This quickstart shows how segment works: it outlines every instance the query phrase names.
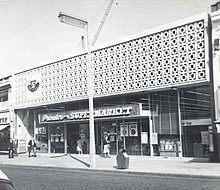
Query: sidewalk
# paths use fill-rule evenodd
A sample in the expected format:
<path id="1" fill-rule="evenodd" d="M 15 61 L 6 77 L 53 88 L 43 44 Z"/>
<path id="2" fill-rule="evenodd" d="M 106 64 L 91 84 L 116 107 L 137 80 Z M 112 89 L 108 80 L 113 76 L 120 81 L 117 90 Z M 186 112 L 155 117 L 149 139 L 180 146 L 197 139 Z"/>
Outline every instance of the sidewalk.
<path id="1" fill-rule="evenodd" d="M 97 155 L 96 158 L 96 169 L 89 169 L 90 155 L 79 155 L 73 154 L 69 155 L 57 154 L 39 154 L 35 157 L 28 158 L 27 154 L 22 154 L 12 159 L 8 159 L 8 155 L 0 155 L 0 165 L 14 165 L 34 167 L 62 168 L 65 168 L 79 170 L 86 170 L 102 172 L 124 172 L 130 174 L 142 174 L 164 175 L 194 177 L 199 177 L 220 178 L 220 163 L 210 163 L 207 159 L 185 158 L 168 158 L 158 157 L 136 156 L 129 156 L 129 169 L 117 169 L 116 155 L 109 158 L 103 158 Z"/>

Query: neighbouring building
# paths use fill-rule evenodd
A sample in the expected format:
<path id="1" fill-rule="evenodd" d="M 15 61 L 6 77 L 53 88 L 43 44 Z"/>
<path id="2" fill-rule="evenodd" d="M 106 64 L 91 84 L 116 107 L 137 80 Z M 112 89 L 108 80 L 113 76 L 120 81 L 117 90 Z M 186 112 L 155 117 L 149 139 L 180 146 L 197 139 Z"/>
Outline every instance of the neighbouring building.
<path id="1" fill-rule="evenodd" d="M 13 120 L 12 105 L 13 99 L 12 101 L 11 86 L 11 75 L 3 77 L 0 80 L 0 151 L 6 151 L 8 148 L 8 144 L 10 137 L 10 133 L 12 138 L 13 133 Z"/>

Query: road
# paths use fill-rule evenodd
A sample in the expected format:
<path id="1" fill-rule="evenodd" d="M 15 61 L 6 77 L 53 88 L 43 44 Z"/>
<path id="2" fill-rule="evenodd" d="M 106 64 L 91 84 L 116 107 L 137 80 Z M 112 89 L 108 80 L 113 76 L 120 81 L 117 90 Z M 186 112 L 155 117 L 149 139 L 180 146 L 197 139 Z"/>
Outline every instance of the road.
<path id="1" fill-rule="evenodd" d="M 68 169 L 44 168 L 36 168 L 13 166 L 1 166 L 0 168 L 4 171 L 13 182 L 16 190 L 43 190 L 41 189 L 50 190 L 116 190 L 173 190 L 204 190 L 219 190 L 220 184 L 220 179 L 193 178 L 189 177 L 190 178 L 183 177 L 157 176 L 138 174 L 125 174 L 119 173 L 101 172 L 97 172 L 78 170 L 73 171 Z"/>

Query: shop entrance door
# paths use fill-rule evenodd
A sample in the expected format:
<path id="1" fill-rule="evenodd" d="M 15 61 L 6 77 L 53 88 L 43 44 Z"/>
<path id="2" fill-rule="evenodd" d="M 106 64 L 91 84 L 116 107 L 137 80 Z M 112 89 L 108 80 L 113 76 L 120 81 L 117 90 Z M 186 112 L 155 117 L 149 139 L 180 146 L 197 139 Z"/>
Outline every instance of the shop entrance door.
<path id="1" fill-rule="evenodd" d="M 69 153 L 73 154 L 77 153 L 76 150 L 76 143 L 79 138 L 79 124 L 77 124 L 71 123 L 73 124 L 68 124 L 67 127 L 67 153 Z"/>
<path id="2" fill-rule="evenodd" d="M 104 148 L 103 141 L 104 135 L 107 135 L 108 132 L 110 132 L 110 154 L 112 155 L 116 155 L 117 153 L 117 140 L 116 125 L 116 121 L 105 121 L 101 122 L 101 151 L 103 154 L 103 146 Z"/>
<path id="3" fill-rule="evenodd" d="M 82 153 L 84 154 L 88 154 L 89 152 L 88 135 L 88 123 L 72 123 L 67 125 L 67 145 L 68 147 L 67 152 L 70 153 L 75 154 L 77 153 L 76 144 L 77 146 L 77 141 L 80 140 L 82 144 Z"/>
<path id="4" fill-rule="evenodd" d="M 64 126 L 62 125 L 54 125 L 56 126 L 51 126 L 50 129 L 50 137 L 51 149 L 51 153 L 64 153 Z"/>
<path id="5" fill-rule="evenodd" d="M 206 126 L 184 126 L 183 131 L 184 129 L 184 139 L 183 137 L 184 143 L 184 156 L 187 157 L 207 157 L 208 155 L 209 145 L 208 145 L 203 142 L 202 141 L 202 137 L 205 133 L 203 132 L 208 132 L 208 127 Z"/>

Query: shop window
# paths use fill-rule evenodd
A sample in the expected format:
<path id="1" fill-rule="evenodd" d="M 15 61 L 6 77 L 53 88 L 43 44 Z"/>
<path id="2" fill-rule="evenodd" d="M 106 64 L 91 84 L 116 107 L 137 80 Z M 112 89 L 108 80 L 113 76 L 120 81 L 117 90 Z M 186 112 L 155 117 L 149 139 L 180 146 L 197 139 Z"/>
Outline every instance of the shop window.
<path id="1" fill-rule="evenodd" d="M 48 136 L 47 127 L 40 127 L 36 128 L 38 129 L 38 134 L 36 134 L 37 144 L 37 148 L 39 152 L 48 152 Z"/>

